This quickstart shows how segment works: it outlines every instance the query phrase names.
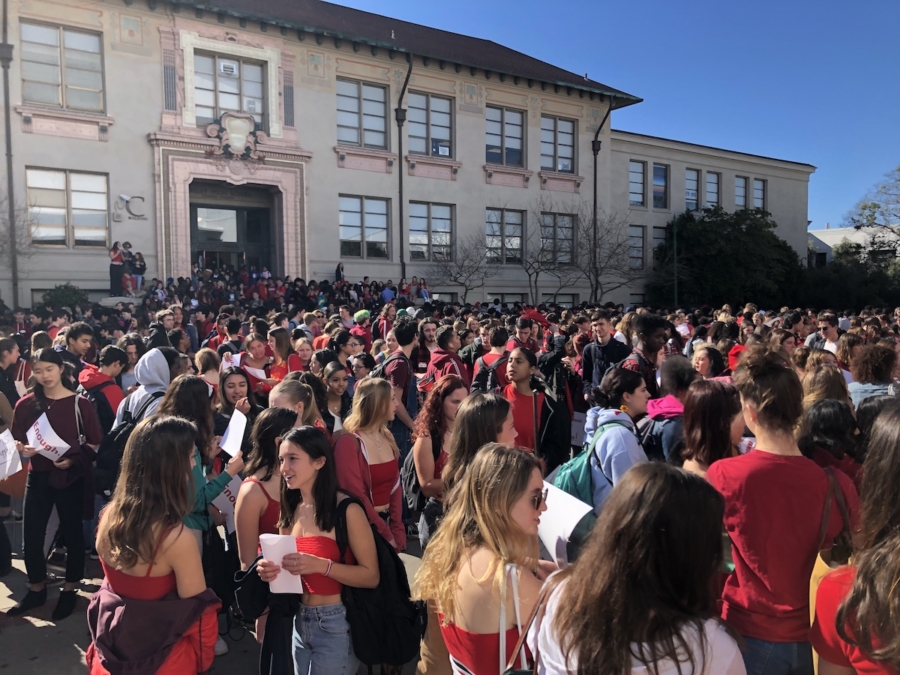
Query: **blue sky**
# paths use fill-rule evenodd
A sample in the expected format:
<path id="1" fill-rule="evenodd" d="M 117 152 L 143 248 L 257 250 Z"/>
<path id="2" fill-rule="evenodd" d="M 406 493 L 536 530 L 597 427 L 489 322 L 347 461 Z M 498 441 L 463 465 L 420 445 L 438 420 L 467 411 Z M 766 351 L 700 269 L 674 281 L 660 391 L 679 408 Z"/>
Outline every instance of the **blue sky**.
<path id="1" fill-rule="evenodd" d="M 860 197 L 900 162 L 900 83 L 896 28 L 900 25 L 900 3 L 896 0 L 863 0 L 857 3 L 833 0 L 756 0 L 747 3 L 724 0 L 555 0 L 454 0 L 445 3 L 432 0 L 339 0 L 339 4 L 494 41 L 643 98 L 644 102 L 612 115 L 615 128 L 813 164 L 818 167 L 809 184 L 809 217 L 815 228 L 838 225 Z"/>

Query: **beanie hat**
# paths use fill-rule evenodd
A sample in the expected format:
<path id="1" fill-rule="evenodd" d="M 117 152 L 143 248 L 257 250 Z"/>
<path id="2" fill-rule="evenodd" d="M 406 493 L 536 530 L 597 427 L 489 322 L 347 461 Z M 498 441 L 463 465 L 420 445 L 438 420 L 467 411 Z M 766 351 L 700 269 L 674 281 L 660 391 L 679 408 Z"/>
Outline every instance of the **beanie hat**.
<path id="1" fill-rule="evenodd" d="M 370 312 L 367 310 L 360 310 L 354 314 L 354 319 L 355 323 L 360 324 L 364 323 L 366 320 L 370 319 Z"/>

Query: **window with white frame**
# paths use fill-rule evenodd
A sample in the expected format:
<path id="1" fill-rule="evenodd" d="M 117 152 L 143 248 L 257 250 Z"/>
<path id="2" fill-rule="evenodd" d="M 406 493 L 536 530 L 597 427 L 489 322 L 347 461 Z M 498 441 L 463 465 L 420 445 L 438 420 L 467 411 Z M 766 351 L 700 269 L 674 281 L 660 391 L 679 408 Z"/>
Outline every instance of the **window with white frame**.
<path id="1" fill-rule="evenodd" d="M 753 179 L 753 196 L 754 208 L 759 208 L 766 209 L 766 181 L 761 179 Z"/>
<path id="2" fill-rule="evenodd" d="M 644 236 L 645 228 L 642 226 L 629 226 L 628 230 L 629 244 L 629 268 L 635 270 L 642 270 L 644 267 Z"/>
<path id="3" fill-rule="evenodd" d="M 495 264 L 517 264 L 521 262 L 525 219 L 524 211 L 506 209 L 486 208 L 485 224 L 487 257 L 487 262 Z"/>
<path id="4" fill-rule="evenodd" d="M 645 185 L 646 163 L 639 161 L 629 161 L 629 203 L 633 206 L 646 206 L 645 195 Z"/>
<path id="5" fill-rule="evenodd" d="M 409 251 L 410 259 L 416 261 L 435 261 L 450 260 L 452 253 L 452 237 L 453 209 L 452 205 L 410 202 L 409 207 Z"/>
<path id="6" fill-rule="evenodd" d="M 572 263 L 574 247 L 574 234 L 575 216 L 570 214 L 542 213 L 541 234 L 541 256 L 544 261 L 557 265 L 567 265 Z"/>
<path id="7" fill-rule="evenodd" d="M 720 176 L 718 173 L 710 172 L 706 172 L 706 208 L 712 208 L 720 205 L 720 201 L 719 194 Z"/>
<path id="8" fill-rule="evenodd" d="M 501 304 L 506 304 L 511 305 L 514 303 L 522 303 L 526 302 L 526 294 L 522 293 L 486 293 L 485 297 L 489 299 L 492 304 L 495 299 L 500 300 Z"/>
<path id="9" fill-rule="evenodd" d="M 668 209 L 668 167 L 665 165 L 653 164 L 653 207 L 656 209 Z"/>
<path id="10" fill-rule="evenodd" d="M 575 121 L 549 116 L 541 116 L 541 168 L 547 170 L 568 173 L 575 173 Z"/>
<path id="11" fill-rule="evenodd" d="M 699 196 L 699 171 L 694 169 L 686 169 L 685 176 L 685 206 L 686 210 L 693 211 L 698 208 Z"/>
<path id="12" fill-rule="evenodd" d="M 409 147 L 411 153 L 450 158 L 452 154 L 452 99 L 436 96 L 429 94 L 410 92 L 408 99 Z"/>
<path id="13" fill-rule="evenodd" d="M 387 91 L 385 87 L 362 82 L 346 80 L 337 80 L 337 137 L 339 143 L 359 146 L 376 149 L 387 149 Z"/>
<path id="14" fill-rule="evenodd" d="M 23 102 L 81 111 L 100 112 L 104 111 L 103 62 L 101 35 L 68 28 L 22 22 L 21 27 L 21 68 Z"/>
<path id="15" fill-rule="evenodd" d="M 213 123 L 227 112 L 245 113 L 251 115 L 261 128 L 265 128 L 265 84 L 264 80 L 265 64 L 224 55 L 195 53 L 194 58 L 194 95 L 197 125 L 201 126 Z"/>
<path id="16" fill-rule="evenodd" d="M 340 257 L 351 257 L 375 259 L 386 259 L 390 256 L 388 252 L 389 206 L 388 200 L 373 198 L 341 195 L 339 199 Z"/>
<path id="17" fill-rule="evenodd" d="M 500 107 L 487 106 L 486 113 L 486 163 L 520 167 L 524 166 L 523 140 L 524 136 L 524 112 Z"/>
<path id="18" fill-rule="evenodd" d="M 106 248 L 108 241 L 109 212 L 108 175 L 59 170 L 28 168 L 26 172 L 26 193 L 31 240 L 34 246 L 52 246 L 72 248 Z"/>
<path id="19" fill-rule="evenodd" d="M 747 204 L 747 194 L 748 178 L 741 176 L 735 176 L 735 206 L 738 208 L 745 208 Z"/>

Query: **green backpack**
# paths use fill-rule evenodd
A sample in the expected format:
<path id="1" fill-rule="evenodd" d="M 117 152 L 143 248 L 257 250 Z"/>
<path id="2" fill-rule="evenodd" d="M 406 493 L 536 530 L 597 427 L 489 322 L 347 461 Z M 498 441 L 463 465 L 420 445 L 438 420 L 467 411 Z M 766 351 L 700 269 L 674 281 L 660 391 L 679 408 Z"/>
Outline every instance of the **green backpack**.
<path id="1" fill-rule="evenodd" d="M 600 426 L 594 433 L 589 444 L 585 443 L 581 452 L 568 462 L 560 466 L 553 481 L 554 486 L 575 497 L 586 504 L 593 506 L 593 483 L 591 467 L 591 463 L 596 445 L 605 430 L 614 426 L 625 426 L 618 422 L 610 422 Z M 572 533 L 570 541 L 570 553 L 576 553 L 591 531 L 596 520 L 596 515 L 592 510 L 583 518 Z M 611 486 L 613 482 L 604 474 Z M 574 559 L 575 555 L 570 555 L 570 560 Z"/>

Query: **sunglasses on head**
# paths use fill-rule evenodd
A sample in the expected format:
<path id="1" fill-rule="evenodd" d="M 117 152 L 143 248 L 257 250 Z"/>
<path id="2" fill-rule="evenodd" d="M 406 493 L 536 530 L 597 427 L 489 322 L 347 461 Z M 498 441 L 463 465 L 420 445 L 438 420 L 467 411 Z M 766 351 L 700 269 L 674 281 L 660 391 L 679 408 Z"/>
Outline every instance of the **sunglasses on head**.
<path id="1" fill-rule="evenodd" d="M 548 496 L 548 488 L 544 487 L 539 493 L 534 494 L 531 498 L 531 503 L 535 510 L 539 510 L 546 501 Z"/>

